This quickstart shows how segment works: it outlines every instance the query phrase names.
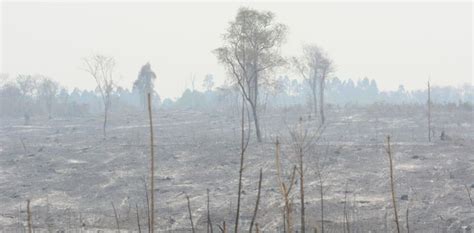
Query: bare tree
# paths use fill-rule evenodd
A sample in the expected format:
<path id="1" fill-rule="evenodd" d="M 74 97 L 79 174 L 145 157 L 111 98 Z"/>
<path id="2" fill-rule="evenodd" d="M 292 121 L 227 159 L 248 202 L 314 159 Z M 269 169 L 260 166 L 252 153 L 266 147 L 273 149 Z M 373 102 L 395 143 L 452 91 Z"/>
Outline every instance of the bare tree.
<path id="1" fill-rule="evenodd" d="M 149 93 L 153 95 L 154 91 L 154 82 L 156 78 L 156 75 L 151 68 L 151 67 L 150 63 L 147 63 L 141 67 L 140 71 L 136 80 L 134 81 L 133 88 L 139 92 L 140 96 L 140 102 L 142 106 L 143 110 L 147 109 L 146 108 L 147 102 L 147 94 Z"/>
<path id="2" fill-rule="evenodd" d="M 59 91 L 59 84 L 55 82 L 48 78 L 44 78 L 39 85 L 38 91 L 38 95 L 40 99 L 44 102 L 48 115 L 48 118 L 51 119 L 52 117 L 52 108 L 54 100 Z"/>
<path id="3" fill-rule="evenodd" d="M 193 233 L 195 233 L 195 230 L 192 216 L 191 205 L 190 200 L 188 195 L 186 193 L 187 204 L 189 216 L 192 232 Z"/>
<path id="4" fill-rule="evenodd" d="M 324 51 L 323 49 L 315 45 L 303 45 L 303 55 L 298 58 L 294 57 L 292 60 L 293 65 L 298 73 L 301 75 L 309 87 L 311 91 L 311 97 L 313 111 L 316 117 L 318 113 L 318 103 L 317 99 L 318 91 L 318 85 L 319 87 L 319 102 L 320 108 L 321 122 L 324 123 L 325 122 L 324 111 L 324 93 L 325 81 L 329 74 L 334 70 L 332 61 Z"/>
<path id="5" fill-rule="evenodd" d="M 389 161 L 390 179 L 391 194 L 393 207 L 394 209 L 394 213 L 395 221 L 397 229 L 397 233 L 400 233 L 400 229 L 399 222 L 397 207 L 396 198 L 394 179 L 393 168 L 393 158 L 391 148 L 390 140 L 390 136 L 387 136 L 387 143 L 386 152 L 388 156 Z"/>
<path id="6" fill-rule="evenodd" d="M 209 195 L 210 191 L 211 190 L 207 189 L 207 233 L 213 233 L 213 228 L 211 219 L 210 206 L 210 199 Z"/>
<path id="7" fill-rule="evenodd" d="M 149 215 L 150 221 L 149 232 L 154 233 L 154 212 L 155 208 L 154 193 L 155 192 L 154 187 L 155 179 L 154 175 L 155 169 L 154 160 L 155 162 L 154 155 L 154 142 L 153 123 L 152 110 L 151 95 L 150 93 L 147 94 L 148 110 L 149 119 L 150 131 L 150 187 L 150 217 Z"/>
<path id="8" fill-rule="evenodd" d="M 324 200 L 325 200 L 324 196 L 327 189 L 326 185 L 326 181 L 328 177 L 328 167 L 325 161 L 325 157 L 321 155 L 315 157 L 315 173 L 316 175 L 319 188 L 320 199 L 321 227 L 321 232 L 324 233 L 325 231 L 325 227 L 324 222 L 325 220 L 324 215 L 325 217 L 324 206 Z M 346 204 L 344 204 L 344 217 L 347 225 L 347 229 L 349 233 L 349 226 L 348 217 L 346 211 Z M 328 155 L 328 147 L 326 147 L 326 151 L 323 155 Z M 347 194 L 347 185 L 346 188 L 346 193 L 345 195 Z M 345 197 L 345 203 L 347 199 L 348 198 Z"/>
<path id="9" fill-rule="evenodd" d="M 292 141 L 293 150 L 297 156 L 299 165 L 297 170 L 299 174 L 300 194 L 301 221 L 301 233 L 305 233 L 305 209 L 304 175 L 305 171 L 304 164 L 304 156 L 308 149 L 313 146 L 316 141 L 318 141 L 324 129 L 323 124 L 314 131 L 309 131 L 307 126 L 303 125 L 303 120 L 300 116 L 299 123 L 295 128 L 290 130 L 290 134 Z"/>
<path id="10" fill-rule="evenodd" d="M 30 201 L 28 198 L 27 203 L 27 219 L 28 233 L 33 233 L 32 220 L 32 216 L 30 206 Z"/>
<path id="11" fill-rule="evenodd" d="M 250 233 L 252 233 L 253 226 L 257 217 L 258 207 L 259 209 L 260 197 L 261 192 L 262 176 L 262 168 L 260 168 L 260 171 L 259 176 L 257 197 L 255 206 L 254 211 L 250 225 L 249 232 Z M 257 230 L 258 228 L 258 222 L 257 224 Z"/>
<path id="12" fill-rule="evenodd" d="M 280 193 L 281 193 L 284 200 L 283 218 L 284 228 L 284 233 L 289 233 L 293 232 L 292 214 L 293 206 L 293 202 L 290 196 L 291 191 L 295 182 L 295 175 L 297 168 L 296 164 L 293 168 L 288 185 L 285 183 L 283 177 L 280 158 L 280 151 L 281 153 L 280 144 L 278 137 L 275 144 L 276 148 L 276 154 L 275 152 L 276 160 L 276 168 L 277 172 L 278 184 L 280 189 Z"/>
<path id="13" fill-rule="evenodd" d="M 106 136 L 106 130 L 108 113 L 111 105 L 111 94 L 113 90 L 114 84 L 114 74 L 115 62 L 114 58 L 101 55 L 95 55 L 83 59 L 84 65 L 84 70 L 92 76 L 96 82 L 98 89 L 102 99 L 104 107 L 104 116 L 103 131 L 104 139 Z"/>
<path id="14" fill-rule="evenodd" d="M 262 142 L 262 137 L 260 128 L 258 115 L 259 97 L 259 88 L 261 84 L 268 83 L 271 71 L 286 63 L 278 51 L 286 36 L 287 29 L 285 25 L 275 22 L 275 15 L 271 12 L 259 11 L 247 8 L 240 8 L 234 21 L 231 22 L 227 31 L 224 35 L 224 46 L 219 48 L 214 51 L 220 63 L 224 64 L 231 76 L 231 80 L 240 87 L 242 95 L 251 107 L 256 130 L 256 134 L 258 142 Z"/>

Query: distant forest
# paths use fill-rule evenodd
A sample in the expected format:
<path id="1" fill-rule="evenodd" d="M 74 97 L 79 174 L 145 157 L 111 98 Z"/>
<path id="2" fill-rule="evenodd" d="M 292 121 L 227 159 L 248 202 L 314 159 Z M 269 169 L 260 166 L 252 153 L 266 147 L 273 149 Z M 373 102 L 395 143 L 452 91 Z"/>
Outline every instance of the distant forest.
<path id="1" fill-rule="evenodd" d="M 8 81 L 3 76 L 0 88 L 0 116 L 27 116 L 46 115 L 50 117 L 59 116 L 83 116 L 89 114 L 102 113 L 103 107 L 99 91 L 81 90 L 77 88 L 70 91 L 48 78 L 37 75 L 20 75 L 16 79 Z M 336 77 L 326 80 L 326 90 L 324 94 L 327 105 L 338 106 L 352 105 L 359 106 L 374 104 L 427 104 L 427 89 L 422 90 L 408 91 L 401 84 L 397 91 L 380 91 L 375 80 L 366 78 L 355 81 L 351 79 L 343 80 Z M 178 99 L 161 98 L 158 92 L 153 93 L 153 104 L 158 108 L 225 109 L 239 106 L 238 104 L 241 98 L 238 87 L 226 85 L 215 87 L 212 75 L 207 75 L 202 84 L 200 90 L 193 88 L 186 89 Z M 266 108 L 277 107 L 308 106 L 310 101 L 310 91 L 303 81 L 285 76 L 279 76 L 269 85 L 263 86 L 261 90 L 261 98 L 258 103 Z M 466 84 L 460 87 L 444 86 L 431 86 L 431 96 L 433 104 L 445 104 L 461 106 L 471 108 L 474 101 L 474 87 L 470 84 Z M 136 88 L 128 89 L 115 85 L 111 95 L 111 112 L 127 112 L 141 110 L 145 110 L 140 92 Z"/>

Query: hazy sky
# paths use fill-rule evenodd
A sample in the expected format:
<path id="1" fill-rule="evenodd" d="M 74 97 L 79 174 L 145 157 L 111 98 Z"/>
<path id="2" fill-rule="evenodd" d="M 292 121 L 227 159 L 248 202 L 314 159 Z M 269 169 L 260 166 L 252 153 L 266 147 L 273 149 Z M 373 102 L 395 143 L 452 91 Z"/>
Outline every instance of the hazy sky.
<path id="1" fill-rule="evenodd" d="M 288 39 L 282 50 L 285 56 L 300 55 L 302 43 L 315 43 L 323 47 L 331 55 L 337 66 L 335 75 L 342 79 L 357 79 L 365 77 L 376 80 L 382 90 L 393 90 L 403 83 L 407 89 L 424 88 L 429 75 L 435 85 L 459 85 L 463 83 L 472 83 L 472 3 L 431 3 L 427 2 L 419 3 L 399 2 L 395 3 L 341 2 L 336 3 L 320 2 L 283 3 L 261 2 L 257 3 L 171 2 L 114 3 L 68 2 L 23 3 L 3 2 L 1 13 L 1 72 L 14 77 L 18 74 L 45 74 L 71 89 L 75 87 L 91 89 L 95 87 L 95 81 L 81 69 L 81 58 L 97 53 L 115 57 L 117 61 L 117 74 L 121 86 L 130 88 L 143 64 L 150 62 L 158 77 L 156 85 L 160 96 L 175 97 L 181 93 L 186 85 L 190 86 L 190 76 L 196 75 L 196 86 L 200 88 L 204 75 L 212 73 L 219 85 L 226 79 L 226 73 L 211 51 L 222 45 L 222 35 L 241 5 L 274 12 L 279 22 L 287 24 L 289 28 Z"/>

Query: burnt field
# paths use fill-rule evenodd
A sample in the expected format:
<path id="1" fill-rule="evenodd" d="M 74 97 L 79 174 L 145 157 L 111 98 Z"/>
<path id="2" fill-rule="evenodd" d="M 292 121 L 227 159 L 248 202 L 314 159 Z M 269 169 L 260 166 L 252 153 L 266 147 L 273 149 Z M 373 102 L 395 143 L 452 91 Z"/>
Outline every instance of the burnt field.
<path id="1" fill-rule="evenodd" d="M 407 218 L 411 232 L 466 232 L 474 226 L 474 207 L 469 197 L 470 192 L 474 193 L 474 131 L 472 110 L 449 106 L 435 106 L 432 113 L 434 134 L 433 140 L 428 143 L 426 110 L 421 106 L 371 106 L 365 107 L 330 108 L 327 114 L 327 123 L 321 136 L 304 154 L 306 225 L 310 231 L 321 225 L 320 190 L 317 169 L 324 166 L 324 216 L 326 232 L 343 232 L 344 205 L 352 232 L 390 232 L 395 229 L 391 200 L 388 157 L 385 148 L 387 135 L 391 136 L 397 204 L 402 231 L 405 232 Z M 78 118 L 32 118 L 30 125 L 24 125 L 23 119 L 1 118 L 0 139 L 0 232 L 23 232 L 26 228 L 26 200 L 31 199 L 32 224 L 35 230 L 64 231 L 116 231 L 116 220 L 112 204 L 116 209 L 121 230 L 137 232 L 137 208 L 142 230 L 146 229 L 146 187 L 150 152 L 147 113 L 124 114 L 113 112 L 110 117 L 106 140 L 102 134 L 102 116 L 93 116 Z M 235 219 L 240 156 L 240 120 L 238 111 L 207 111 L 158 109 L 154 113 L 156 169 L 155 191 L 157 228 L 160 232 L 191 232 L 186 196 L 189 195 L 194 223 L 197 232 L 206 232 L 207 216 L 206 189 L 210 190 L 210 210 L 215 232 L 224 220 L 231 229 Z M 261 231 L 275 232 L 283 230 L 283 199 L 279 189 L 275 163 L 275 143 L 277 136 L 281 143 L 282 170 L 287 182 L 292 167 L 298 160 L 291 145 L 290 131 L 302 124 L 309 133 L 316 132 L 319 123 L 301 108 L 267 110 L 261 115 L 263 143 L 256 143 L 252 123 L 250 142 L 245 154 L 240 229 L 247 232 L 253 214 L 257 193 L 259 170 L 263 171 L 260 205 L 256 221 Z M 296 230 L 299 226 L 299 186 L 297 183 L 290 195 L 294 203 L 293 221 Z M 445 137 L 441 140 L 440 135 L 444 130 Z"/>

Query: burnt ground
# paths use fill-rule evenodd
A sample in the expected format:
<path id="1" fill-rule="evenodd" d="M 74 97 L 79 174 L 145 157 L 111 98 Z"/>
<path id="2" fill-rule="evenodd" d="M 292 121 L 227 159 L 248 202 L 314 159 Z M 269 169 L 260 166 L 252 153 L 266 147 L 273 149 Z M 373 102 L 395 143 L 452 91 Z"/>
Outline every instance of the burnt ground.
<path id="1" fill-rule="evenodd" d="M 324 167 L 325 228 L 327 232 L 342 232 L 344 201 L 353 232 L 385 232 L 395 229 L 390 191 L 388 158 L 384 148 L 385 136 L 391 135 L 395 169 L 396 194 L 402 231 L 406 232 L 406 212 L 409 207 L 409 223 L 411 232 L 463 232 L 474 226 L 474 208 L 469 199 L 467 189 L 474 193 L 474 131 L 472 110 L 437 106 L 433 113 L 434 137 L 432 143 L 427 140 L 427 121 L 423 106 L 372 106 L 360 108 L 333 108 L 328 110 L 326 128 L 317 142 L 305 151 L 305 173 L 306 219 L 308 230 L 320 226 L 320 194 L 317 167 Z M 136 210 L 138 206 L 142 230 L 146 229 L 146 204 L 144 181 L 149 163 L 149 131 L 146 113 L 126 114 L 111 113 L 106 140 L 102 139 L 102 116 L 46 119 L 38 117 L 32 119 L 31 125 L 23 125 L 23 119 L 1 119 L 0 138 L 0 232 L 23 232 L 26 225 L 26 200 L 31 199 L 34 229 L 54 231 L 74 229 L 112 231 L 116 228 L 112 202 L 117 209 L 121 230 L 137 231 Z M 186 194 L 190 196 L 194 221 L 198 232 L 206 232 L 206 189 L 210 189 L 211 213 L 215 231 L 224 220 L 231 227 L 235 219 L 236 199 L 240 146 L 240 116 L 227 110 L 208 112 L 203 111 L 159 109 L 154 114 L 156 165 L 156 213 L 158 230 L 169 232 L 190 232 L 186 198 Z M 298 161 L 292 148 L 289 130 L 294 129 L 300 117 L 309 134 L 316 132 L 317 121 L 297 108 L 265 111 L 261 119 L 265 142 L 256 143 L 253 134 L 246 153 L 242 195 L 241 230 L 247 232 L 255 203 L 259 169 L 263 169 L 262 196 L 257 221 L 261 230 L 273 233 L 282 229 L 282 199 L 277 183 L 275 164 L 275 140 L 278 135 L 282 143 L 283 169 L 288 177 L 292 166 Z M 300 224 L 298 189 L 298 183 L 293 191 L 295 228 Z M 443 130 L 449 137 L 442 141 L 439 136 Z"/>

